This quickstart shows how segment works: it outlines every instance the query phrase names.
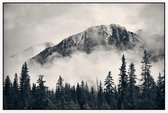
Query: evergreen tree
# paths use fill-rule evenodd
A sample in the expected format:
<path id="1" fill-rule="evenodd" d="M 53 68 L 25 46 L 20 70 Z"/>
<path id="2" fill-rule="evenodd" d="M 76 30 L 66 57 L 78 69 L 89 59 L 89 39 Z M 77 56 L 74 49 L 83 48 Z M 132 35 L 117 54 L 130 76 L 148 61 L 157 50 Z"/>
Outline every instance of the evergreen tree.
<path id="1" fill-rule="evenodd" d="M 150 73 L 152 72 L 150 72 L 151 64 L 150 59 L 150 55 L 145 49 L 144 52 L 143 61 L 141 62 L 142 64 L 142 71 L 141 76 L 142 74 L 142 79 L 141 81 L 143 82 L 141 87 L 142 89 L 142 108 L 150 109 L 155 108 L 155 104 L 154 102 L 156 95 L 156 86 L 153 78 Z"/>
<path id="2" fill-rule="evenodd" d="M 73 102 L 77 103 L 76 95 L 76 91 L 75 86 L 72 86 L 71 89 L 71 98 Z"/>
<path id="3" fill-rule="evenodd" d="M 96 103 L 97 99 L 96 96 L 96 92 L 93 86 L 92 85 L 89 97 L 89 105 L 91 108 L 92 109 L 96 109 Z"/>
<path id="4" fill-rule="evenodd" d="M 54 89 L 50 90 L 49 90 L 47 86 L 46 89 L 46 105 L 47 107 L 45 108 L 51 110 L 56 109 L 55 100 L 54 102 L 55 96 L 55 94 L 53 90 Z"/>
<path id="5" fill-rule="evenodd" d="M 85 82 L 84 93 L 85 97 L 84 95 L 85 101 L 85 109 L 91 109 L 88 102 L 89 100 L 89 88 L 87 82 Z"/>
<path id="6" fill-rule="evenodd" d="M 87 95 L 86 94 L 84 81 L 82 81 L 81 84 L 81 94 L 80 107 L 82 109 L 86 109 Z"/>
<path id="7" fill-rule="evenodd" d="M 19 99 L 19 95 L 18 97 L 19 93 L 19 89 L 18 80 L 18 76 L 16 72 L 14 76 L 13 89 L 12 87 L 13 91 L 12 90 L 13 94 L 13 109 L 17 109 L 17 108 L 19 105 L 18 101 Z"/>
<path id="8" fill-rule="evenodd" d="M 36 84 L 33 83 L 31 93 L 32 102 L 31 105 L 32 109 L 37 109 L 38 107 L 37 101 L 37 97 L 36 94 L 37 96 L 37 91 Z"/>
<path id="9" fill-rule="evenodd" d="M 86 99 L 88 102 L 89 94 L 89 89 L 88 84 L 89 83 L 85 82 L 85 87 Z"/>
<path id="10" fill-rule="evenodd" d="M 119 93 L 118 106 L 119 109 L 126 109 L 127 107 L 127 103 L 128 99 L 127 98 L 128 94 L 127 90 L 128 84 L 128 77 L 126 73 L 126 64 L 125 57 L 123 54 L 122 59 L 122 65 L 120 69 L 119 79 L 118 92 Z"/>
<path id="11" fill-rule="evenodd" d="M 105 88 L 104 90 L 105 94 L 105 99 L 107 103 L 111 108 L 111 109 L 115 109 L 116 107 L 116 103 L 114 97 L 114 84 L 112 76 L 111 71 L 109 71 L 108 75 L 105 80 L 104 84 Z"/>
<path id="12" fill-rule="evenodd" d="M 117 104 L 119 96 L 118 93 L 116 85 L 114 87 L 114 95 L 115 107 L 114 109 L 117 109 Z"/>
<path id="13" fill-rule="evenodd" d="M 82 104 L 81 106 L 81 88 L 78 82 L 76 88 L 76 94 L 77 102 L 79 105 L 81 109 Z"/>
<path id="14" fill-rule="evenodd" d="M 110 107 L 105 100 L 104 96 L 103 89 L 101 81 L 100 82 L 98 86 L 97 99 L 97 109 L 110 109 Z"/>
<path id="15" fill-rule="evenodd" d="M 55 95 L 53 88 L 50 92 L 50 99 L 54 105 Z M 56 109 L 56 106 L 55 107 Z"/>
<path id="16" fill-rule="evenodd" d="M 36 105 L 37 109 L 55 109 L 55 105 L 54 107 L 52 100 L 51 102 L 49 95 L 50 97 L 50 91 L 47 89 L 49 88 L 44 85 L 45 81 L 43 79 L 43 75 L 40 75 L 38 80 L 37 81 L 38 85 L 39 84 L 37 87 L 36 99 L 37 107 Z"/>
<path id="17" fill-rule="evenodd" d="M 129 103 L 128 101 L 129 106 L 127 106 L 131 109 L 135 109 L 135 103 L 136 99 L 135 101 L 136 95 L 135 97 L 136 93 L 136 86 L 137 88 L 136 84 L 135 86 L 136 82 L 135 67 L 133 63 L 131 63 L 129 67 L 129 69 L 128 76 L 129 74 L 128 80 L 129 78 L 128 83 L 128 91 L 129 97 L 128 95 L 129 99 L 128 98 Z"/>
<path id="18" fill-rule="evenodd" d="M 38 80 L 37 81 L 38 85 L 39 84 L 37 87 L 37 93 L 36 100 L 37 98 L 36 102 L 38 106 L 37 105 L 37 109 L 48 109 L 52 106 L 49 105 L 51 104 L 49 99 L 48 96 L 47 91 L 48 93 L 48 88 L 44 85 L 45 81 L 43 79 L 44 76 L 42 75 L 40 75 Z"/>
<path id="19" fill-rule="evenodd" d="M 7 76 L 4 83 L 4 104 L 3 102 L 4 106 L 4 109 L 11 109 L 12 107 L 12 103 L 11 102 L 13 98 L 12 97 L 12 84 L 10 79 L 9 76 Z"/>
<path id="20" fill-rule="evenodd" d="M 98 109 L 102 109 L 103 101 L 104 101 L 103 90 L 101 80 L 98 87 L 97 96 L 97 105 Z"/>
<path id="21" fill-rule="evenodd" d="M 66 102 L 65 100 L 65 104 L 64 107 L 65 105 L 65 109 L 70 109 L 71 97 L 70 93 L 71 95 L 71 91 L 70 84 L 66 83 L 65 84 L 65 89 L 64 87 L 65 94 L 65 98 Z"/>
<path id="22" fill-rule="evenodd" d="M 157 109 L 165 109 L 165 76 L 161 76 L 160 72 L 158 77 L 157 84 L 157 98 L 156 96 Z"/>
<path id="23" fill-rule="evenodd" d="M 22 67 L 21 75 L 20 80 L 20 109 L 27 109 L 31 106 L 28 104 L 32 103 L 29 101 L 31 101 L 30 96 L 31 98 L 30 93 L 31 88 L 30 85 L 30 76 L 28 74 L 28 69 L 26 61 Z"/>
<path id="24" fill-rule="evenodd" d="M 69 97 L 70 95 L 69 99 L 70 97 L 70 103 L 67 104 L 69 104 L 68 107 L 70 109 L 80 109 L 80 105 L 79 107 L 76 96 L 76 91 L 75 86 L 72 86 L 70 89 Z M 69 85 L 70 85 L 70 84 L 69 83 Z"/>
<path id="25" fill-rule="evenodd" d="M 60 76 L 59 75 L 58 81 L 56 85 L 56 103 L 57 109 L 64 109 L 65 105 L 64 107 L 65 101 L 65 93 L 63 83 L 63 78 Z"/>
<path id="26" fill-rule="evenodd" d="M 20 84 L 18 86 L 18 77 L 16 73 L 15 73 L 13 82 L 11 82 L 9 76 L 6 77 L 3 83 L 3 105 L 4 109 L 99 109 L 103 110 L 112 109 L 165 109 L 165 75 L 162 77 L 160 73 L 156 84 L 151 74 L 151 68 L 150 55 L 145 49 L 142 64 L 142 74 L 141 72 L 142 77 L 141 82 L 143 83 L 139 86 L 136 85 L 135 65 L 132 62 L 129 66 L 128 75 L 126 73 L 126 62 L 124 54 L 122 57 L 122 64 L 120 68 L 118 91 L 114 83 L 112 75 L 110 70 L 104 82 L 104 89 L 101 81 L 98 83 L 97 81 L 97 90 L 95 90 L 93 86 L 89 87 L 87 82 L 81 81 L 81 84 L 77 83 L 77 86 L 72 86 L 68 83 L 63 84 L 63 79 L 60 75 L 56 84 L 56 91 L 50 90 L 45 86 L 45 82 L 43 79 L 43 75 L 40 75 L 37 81 L 38 85 L 33 84 L 31 89 L 30 82 L 30 77 L 28 73 L 28 68 L 26 62 L 23 64 L 21 74 L 20 80 Z"/>

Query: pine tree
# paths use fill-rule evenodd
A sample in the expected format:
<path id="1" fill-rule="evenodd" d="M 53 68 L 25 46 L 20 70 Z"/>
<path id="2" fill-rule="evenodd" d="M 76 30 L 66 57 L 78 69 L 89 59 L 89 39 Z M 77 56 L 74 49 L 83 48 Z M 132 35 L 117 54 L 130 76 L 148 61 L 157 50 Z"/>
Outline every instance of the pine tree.
<path id="1" fill-rule="evenodd" d="M 126 64 L 125 57 L 123 54 L 122 59 L 122 65 L 120 69 L 119 79 L 118 92 L 119 93 L 118 106 L 119 109 L 126 109 L 127 107 L 127 98 L 128 92 L 127 94 L 128 81 L 128 77 L 126 73 Z"/>
<path id="2" fill-rule="evenodd" d="M 86 95 L 86 101 L 88 101 L 89 95 L 89 89 L 88 84 L 89 83 L 85 82 L 85 87 L 84 87 Z"/>
<path id="3" fill-rule="evenodd" d="M 81 109 L 82 104 L 81 106 L 81 88 L 79 84 L 80 83 L 77 83 L 76 90 L 76 94 L 77 102 Z"/>
<path id="4" fill-rule="evenodd" d="M 64 87 L 65 94 L 65 98 L 66 102 L 65 100 L 65 106 L 64 104 L 65 108 L 66 109 L 70 109 L 71 97 L 70 93 L 71 94 L 70 84 L 66 83 L 65 84 L 65 89 Z"/>
<path id="5" fill-rule="evenodd" d="M 160 72 L 158 77 L 157 84 L 157 98 L 156 96 L 157 109 L 165 109 L 165 76 L 161 76 Z"/>
<path id="6" fill-rule="evenodd" d="M 26 61 L 22 67 L 21 75 L 20 80 L 20 109 L 27 109 L 31 106 L 28 104 L 32 103 L 29 101 L 31 101 L 30 96 L 30 89 L 31 91 L 30 82 L 30 76 L 28 74 L 28 69 Z"/>
<path id="7" fill-rule="evenodd" d="M 135 103 L 136 95 L 135 97 L 136 93 L 136 86 L 137 88 L 136 84 L 135 86 L 136 82 L 135 67 L 133 63 L 131 63 L 129 67 L 129 69 L 128 76 L 129 74 L 128 80 L 129 78 L 128 83 L 128 92 L 129 96 L 127 97 L 129 97 L 128 101 L 130 102 L 128 102 L 130 110 L 131 109 L 135 109 Z"/>
<path id="8" fill-rule="evenodd" d="M 89 97 L 89 105 L 91 108 L 92 109 L 96 109 L 96 103 L 97 99 L 96 96 L 96 92 L 93 86 L 92 85 Z"/>
<path id="9" fill-rule="evenodd" d="M 85 85 L 83 80 L 81 83 L 81 98 L 80 105 L 81 109 L 86 109 L 86 105 L 87 97 L 85 90 Z"/>
<path id="10" fill-rule="evenodd" d="M 105 100 L 104 95 L 102 84 L 102 82 L 100 81 L 98 86 L 97 97 L 97 109 L 110 109 L 110 107 Z"/>
<path id="11" fill-rule="evenodd" d="M 50 92 L 50 97 L 49 95 L 50 99 L 54 105 L 56 109 L 56 107 L 54 102 L 55 98 L 55 94 L 53 88 Z"/>
<path id="12" fill-rule="evenodd" d="M 77 101 L 76 95 L 76 91 L 75 86 L 72 86 L 70 89 L 69 97 L 70 95 L 69 99 L 70 97 L 70 102 L 68 106 L 69 109 L 80 109 L 80 108 Z M 70 84 L 69 83 L 69 85 L 70 85 Z"/>
<path id="13" fill-rule="evenodd" d="M 4 95 L 3 93 L 4 97 L 4 102 L 3 100 L 4 104 L 3 102 L 4 106 L 4 109 L 11 109 L 12 107 L 12 102 L 11 104 L 12 96 L 12 84 L 10 79 L 9 76 L 7 76 L 4 83 Z"/>
<path id="14" fill-rule="evenodd" d="M 65 105 L 64 107 L 65 101 L 65 93 L 63 83 L 63 78 L 60 76 L 59 75 L 58 81 L 56 85 L 56 103 L 57 109 L 64 109 Z"/>
<path id="15" fill-rule="evenodd" d="M 53 90 L 54 89 L 50 90 L 49 90 L 47 86 L 46 88 L 46 108 L 45 109 L 53 110 L 56 109 L 56 106 L 54 102 L 56 101 L 54 101 L 55 97 L 55 94 Z"/>
<path id="16" fill-rule="evenodd" d="M 13 89 L 12 87 L 13 91 L 13 102 L 14 100 L 13 105 L 13 109 L 17 109 L 19 105 L 18 101 L 19 97 L 18 94 L 19 96 L 19 89 L 18 80 L 18 76 L 16 72 L 14 76 Z"/>
<path id="17" fill-rule="evenodd" d="M 31 105 L 32 109 L 37 109 L 38 108 L 37 99 L 37 91 L 36 84 L 33 83 L 31 93 L 32 102 Z"/>
<path id="18" fill-rule="evenodd" d="M 142 64 L 142 71 L 141 76 L 142 74 L 142 80 L 140 81 L 143 81 L 141 88 L 142 88 L 142 107 L 144 107 L 148 109 L 150 109 L 155 108 L 155 104 L 154 102 L 156 94 L 156 86 L 153 78 L 150 73 L 151 73 L 150 68 L 151 68 L 150 55 L 145 49 L 144 52 L 143 61 L 141 62 Z"/>
<path id="19" fill-rule="evenodd" d="M 115 107 L 114 109 L 117 109 L 117 104 L 119 96 L 118 93 L 116 85 L 114 87 L 114 95 Z"/>
<path id="20" fill-rule="evenodd" d="M 116 107 L 116 103 L 114 97 L 114 84 L 112 76 L 111 71 L 109 71 L 108 75 L 105 80 L 104 84 L 105 88 L 104 90 L 105 94 L 105 99 L 107 102 L 107 104 L 112 108 L 110 109 L 115 109 Z"/>
<path id="21" fill-rule="evenodd" d="M 71 89 L 71 98 L 73 102 L 77 103 L 76 95 L 76 91 L 75 86 L 72 86 Z"/>
<path id="22" fill-rule="evenodd" d="M 84 93 L 85 97 L 84 95 L 85 101 L 85 109 L 91 109 L 88 102 L 89 100 L 89 88 L 87 82 L 85 82 Z"/>
<path id="23" fill-rule="evenodd" d="M 47 93 L 47 87 L 44 85 L 45 81 L 43 79 L 44 76 L 43 75 L 39 75 L 39 79 L 37 81 L 38 84 L 37 89 L 36 93 L 37 92 L 36 100 L 37 98 L 36 102 L 38 106 L 37 109 L 47 109 L 51 106 L 48 105 L 49 103 L 48 104 L 49 100 Z"/>

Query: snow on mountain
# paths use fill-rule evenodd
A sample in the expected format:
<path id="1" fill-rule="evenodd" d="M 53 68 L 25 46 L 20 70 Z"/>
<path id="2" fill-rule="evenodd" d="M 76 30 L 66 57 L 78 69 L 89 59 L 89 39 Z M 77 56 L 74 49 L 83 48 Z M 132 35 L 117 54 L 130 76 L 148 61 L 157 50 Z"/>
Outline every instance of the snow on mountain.
<path id="1" fill-rule="evenodd" d="M 29 66 L 29 72 L 31 76 L 31 81 L 36 82 L 38 78 L 39 74 L 44 75 L 47 80 L 46 85 L 50 86 L 55 89 L 55 81 L 59 75 L 63 76 L 64 80 L 68 83 L 76 84 L 78 82 L 82 80 L 87 81 L 91 84 L 94 84 L 95 78 L 98 78 L 98 80 L 103 80 L 109 70 L 113 70 L 112 71 L 116 85 L 118 80 L 119 68 L 121 65 L 121 57 L 123 54 L 126 56 L 127 66 L 133 62 L 136 67 L 136 74 L 138 75 L 138 79 L 140 79 L 141 69 L 141 63 L 144 49 L 152 50 L 151 54 L 156 62 L 153 62 L 152 67 L 152 75 L 154 75 L 156 81 L 158 73 L 164 69 L 164 61 L 161 61 L 162 56 L 156 56 L 156 52 L 158 51 L 158 55 L 161 55 L 160 52 L 164 54 L 164 46 L 163 42 L 164 40 L 164 36 L 162 41 L 158 35 L 153 36 L 149 36 L 143 33 L 143 30 L 140 30 L 135 33 L 128 31 L 124 27 L 113 24 L 110 25 L 105 25 L 95 26 L 91 27 L 80 33 L 70 36 L 62 41 L 56 45 L 51 44 L 51 46 L 37 46 L 33 46 L 26 50 L 22 53 L 17 55 L 21 58 L 26 57 L 25 60 L 29 59 L 27 62 Z M 15 72 L 20 73 L 23 62 L 17 63 L 14 62 L 13 64 L 8 60 L 6 64 L 10 64 L 7 69 L 5 73 L 11 75 Z M 157 49 L 161 47 L 163 49 Z M 144 34 L 143 36 L 140 34 Z"/>
<path id="2" fill-rule="evenodd" d="M 46 42 L 36 45 L 34 45 L 23 51 L 23 52 L 12 55 L 11 58 L 18 62 L 23 62 L 27 60 L 40 53 L 40 51 L 42 51 L 47 48 L 50 47 L 52 47 L 54 44 L 50 42 Z"/>
<path id="3" fill-rule="evenodd" d="M 41 52 L 37 55 L 30 59 L 30 62 L 37 62 L 41 64 L 43 64 L 49 61 L 52 62 L 53 59 L 56 58 L 64 57 L 69 56 L 75 52 L 78 51 L 82 51 L 88 54 L 89 54 L 97 48 L 95 47 L 102 46 L 107 49 L 108 48 L 114 47 L 121 51 L 124 50 L 134 49 L 135 47 L 138 48 L 143 48 L 143 43 L 141 38 L 136 34 L 132 32 L 126 30 L 126 28 L 119 25 L 112 24 L 108 25 L 105 25 L 95 26 L 91 27 L 86 30 L 82 32 L 71 36 L 63 40 L 55 46 L 47 48 L 43 51 Z"/>

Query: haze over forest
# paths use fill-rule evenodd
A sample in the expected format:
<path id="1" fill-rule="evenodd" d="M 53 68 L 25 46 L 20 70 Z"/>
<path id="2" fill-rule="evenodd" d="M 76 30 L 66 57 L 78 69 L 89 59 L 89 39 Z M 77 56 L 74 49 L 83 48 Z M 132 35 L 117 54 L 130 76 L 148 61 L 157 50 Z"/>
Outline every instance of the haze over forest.
<path id="1" fill-rule="evenodd" d="M 5 58 L 4 56 L 5 64 L 4 66 L 5 76 L 8 75 L 13 79 L 15 73 L 21 74 L 21 67 L 25 59 L 14 60 L 11 56 L 15 55 L 19 55 L 25 50 L 30 47 L 46 42 L 50 42 L 54 45 L 58 44 L 62 40 L 68 37 L 86 30 L 91 26 L 108 25 L 113 24 L 120 25 L 124 27 L 129 31 L 136 33 L 142 30 L 141 38 L 146 42 L 146 49 L 152 49 L 158 51 L 162 48 L 164 51 L 164 8 L 163 4 L 95 4 L 77 4 L 79 5 L 71 4 L 33 4 L 5 4 L 4 9 L 4 48 Z M 75 84 L 79 81 L 82 80 L 90 81 L 90 83 L 94 82 L 98 79 L 103 81 L 109 71 L 111 71 L 115 81 L 115 83 L 118 83 L 119 68 L 121 64 L 121 58 L 124 53 L 126 58 L 127 64 L 127 68 L 130 63 L 134 61 L 138 78 L 141 78 L 140 74 L 141 72 L 141 64 L 143 53 L 143 51 L 132 51 L 118 52 L 118 50 L 113 49 L 113 51 L 105 51 L 102 47 L 97 48 L 97 50 L 92 52 L 92 54 L 86 54 L 80 51 L 73 54 L 71 58 L 60 59 L 58 60 L 54 60 L 52 66 L 44 68 L 40 66 L 41 70 L 39 70 L 39 65 L 36 67 L 30 67 L 29 73 L 31 77 L 31 82 L 36 82 L 38 78 L 39 74 L 43 74 L 47 82 L 46 83 L 47 86 L 55 87 L 55 80 L 57 80 L 58 76 L 62 75 L 65 81 Z M 151 72 L 155 80 L 158 76 L 160 71 L 162 74 L 164 70 L 164 59 L 159 59 L 159 61 L 152 63 L 152 68 Z M 40 52 L 43 50 L 39 49 L 40 50 L 36 50 Z"/>

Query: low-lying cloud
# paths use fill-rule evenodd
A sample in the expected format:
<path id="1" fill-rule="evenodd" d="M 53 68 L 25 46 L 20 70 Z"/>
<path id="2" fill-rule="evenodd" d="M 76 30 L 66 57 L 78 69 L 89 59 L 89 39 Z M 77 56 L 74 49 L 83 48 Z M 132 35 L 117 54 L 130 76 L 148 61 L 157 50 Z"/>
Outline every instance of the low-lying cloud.
<path id="1" fill-rule="evenodd" d="M 161 49 L 164 52 L 164 4 L 123 4 L 103 4 L 105 5 L 97 4 L 89 4 L 77 5 L 73 4 L 59 5 L 54 4 L 34 5 L 30 4 L 26 5 L 21 4 L 19 5 L 10 4 L 5 6 L 4 13 L 4 50 L 5 56 L 4 61 L 4 76 L 9 75 L 13 81 L 15 71 L 19 76 L 21 72 L 21 67 L 24 61 L 19 61 L 17 62 L 12 59 L 7 57 L 16 52 L 17 53 L 30 46 L 36 44 L 46 41 L 56 42 L 57 43 L 65 37 L 67 37 L 72 34 L 80 32 L 91 26 L 95 25 L 106 24 L 119 24 L 125 27 L 130 31 L 136 32 L 135 31 L 141 28 L 147 32 L 142 34 L 142 38 L 146 43 L 147 49 L 152 49 L 156 54 L 160 54 Z M 125 55 L 127 64 L 127 70 L 130 63 L 133 62 L 135 65 L 136 70 L 136 74 L 140 79 L 141 67 L 141 63 L 143 55 L 143 51 L 141 50 L 130 51 L 120 52 L 114 49 L 111 51 L 106 51 L 101 48 L 97 48 L 93 53 L 87 54 L 80 52 L 74 53 L 71 58 L 55 59 L 52 65 L 48 64 L 46 66 L 42 66 L 38 64 L 32 67 L 29 67 L 29 74 L 31 77 L 31 82 L 37 83 L 38 75 L 43 74 L 46 81 L 46 85 L 54 89 L 59 75 L 63 77 L 65 81 L 75 85 L 76 83 L 82 81 L 80 80 L 88 81 L 88 84 L 95 84 L 97 79 L 103 82 L 109 71 L 111 71 L 116 85 L 118 84 L 118 79 L 119 69 L 121 65 L 121 58 L 123 54 Z M 152 64 L 151 72 L 155 80 L 157 79 L 158 73 L 164 71 L 164 59 L 160 59 Z M 153 36 L 155 33 L 160 35 L 161 37 L 158 38 Z"/>
<path id="2" fill-rule="evenodd" d="M 121 58 L 123 54 L 125 55 L 126 59 L 127 69 L 126 67 L 127 71 L 129 67 L 129 64 L 133 62 L 135 65 L 137 78 L 140 79 L 141 77 L 141 63 L 143 54 L 143 51 L 132 51 L 118 52 L 117 50 L 109 51 L 105 51 L 99 48 L 99 49 L 95 51 L 90 54 L 86 54 L 82 52 L 78 52 L 74 54 L 70 57 L 55 59 L 52 64 L 47 64 L 43 66 L 39 64 L 35 64 L 34 66 L 30 66 L 29 69 L 29 74 L 31 77 L 31 82 L 36 83 L 37 80 L 39 75 L 44 75 L 44 79 L 46 80 L 46 85 L 53 89 L 55 89 L 56 83 L 59 76 L 60 75 L 64 78 L 64 82 L 67 82 L 73 84 L 71 85 L 76 85 L 77 82 L 81 82 L 82 80 L 87 81 L 89 85 L 91 85 L 95 86 L 96 84 L 96 80 L 104 82 L 105 78 L 110 70 L 112 73 L 113 78 L 116 85 L 118 84 L 118 74 L 120 73 L 119 69 L 121 66 Z M 152 63 L 151 75 L 152 74 L 155 80 L 157 79 L 159 72 L 163 72 L 163 67 L 164 61 L 160 62 Z M 13 72 L 20 71 L 20 70 L 12 68 Z M 137 80 L 137 84 L 139 84 L 139 80 Z M 142 54 L 138 54 L 141 52 Z"/>

